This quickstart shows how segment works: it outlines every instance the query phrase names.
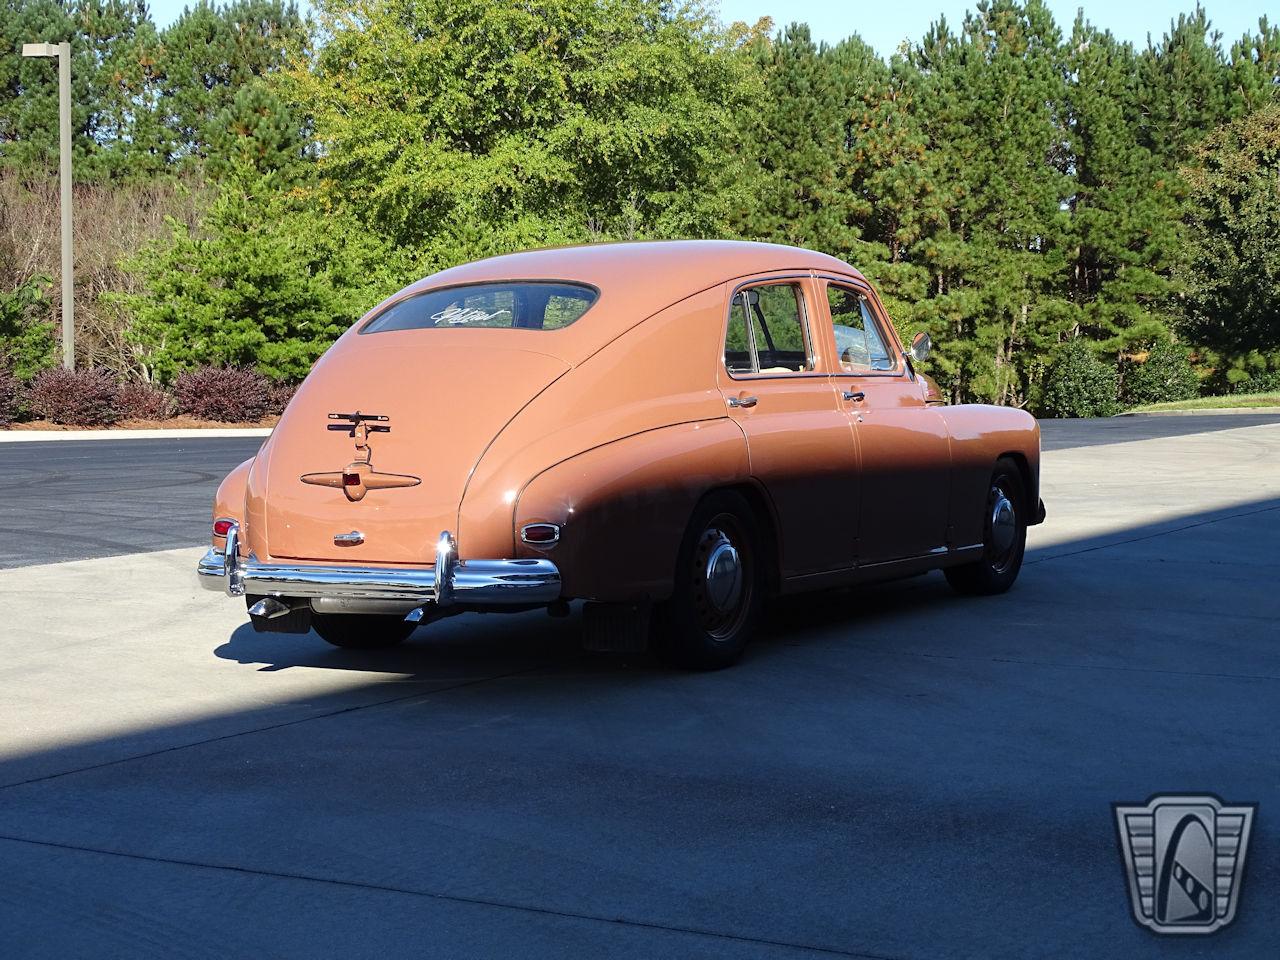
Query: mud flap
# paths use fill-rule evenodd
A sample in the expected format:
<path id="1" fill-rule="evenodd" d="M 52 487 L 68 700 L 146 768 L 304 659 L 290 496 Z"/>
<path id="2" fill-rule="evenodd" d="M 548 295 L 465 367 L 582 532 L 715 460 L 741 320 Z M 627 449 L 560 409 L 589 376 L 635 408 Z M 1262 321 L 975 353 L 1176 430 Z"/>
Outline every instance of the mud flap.
<path id="1" fill-rule="evenodd" d="M 588 602 L 583 605 L 583 648 L 590 651 L 622 653 L 643 653 L 649 648 L 649 631 L 651 603 L 608 603 Z"/>

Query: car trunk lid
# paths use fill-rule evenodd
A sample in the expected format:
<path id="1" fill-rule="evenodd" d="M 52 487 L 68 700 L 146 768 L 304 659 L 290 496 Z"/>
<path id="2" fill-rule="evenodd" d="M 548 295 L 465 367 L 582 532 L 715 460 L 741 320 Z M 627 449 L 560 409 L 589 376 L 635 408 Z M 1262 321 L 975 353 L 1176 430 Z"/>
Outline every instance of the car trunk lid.
<path id="1" fill-rule="evenodd" d="M 276 558 L 363 563 L 431 564 L 441 530 L 456 530 L 458 508 L 471 473 L 491 441 L 522 407 L 569 368 L 564 361 L 533 351 L 476 346 L 473 336 L 457 346 L 432 342 L 450 333 L 430 331 L 372 335 L 348 337 L 316 365 L 274 432 L 269 444 L 265 512 L 267 550 Z M 357 413 L 386 419 L 356 421 L 330 416 Z"/>

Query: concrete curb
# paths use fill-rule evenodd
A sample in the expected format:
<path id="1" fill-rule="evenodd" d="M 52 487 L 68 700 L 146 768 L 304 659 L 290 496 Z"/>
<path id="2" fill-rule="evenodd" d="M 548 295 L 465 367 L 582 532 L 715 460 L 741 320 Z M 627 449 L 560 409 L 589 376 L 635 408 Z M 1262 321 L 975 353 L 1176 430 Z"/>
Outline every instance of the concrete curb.
<path id="1" fill-rule="evenodd" d="M 1127 412 L 1115 415 L 1119 417 L 1160 416 L 1190 416 L 1213 415 L 1239 415 L 1267 413 L 1272 413 L 1280 418 L 1280 406 L 1271 406 L 1226 408 L 1144 411 Z"/>
<path id="2" fill-rule="evenodd" d="M 111 429 L 54 431 L 50 430 L 0 430 L 0 443 L 13 442 L 34 442 L 100 440 L 231 438 L 268 437 L 273 428 L 214 428 L 196 429 L 159 429 L 115 430 Z"/>

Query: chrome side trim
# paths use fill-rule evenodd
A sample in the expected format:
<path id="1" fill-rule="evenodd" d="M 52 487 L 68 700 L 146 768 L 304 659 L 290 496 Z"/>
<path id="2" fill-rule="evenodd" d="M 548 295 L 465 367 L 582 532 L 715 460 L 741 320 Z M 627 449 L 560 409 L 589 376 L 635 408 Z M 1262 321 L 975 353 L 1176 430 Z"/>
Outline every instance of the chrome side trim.
<path id="1" fill-rule="evenodd" d="M 437 545 L 437 563 L 422 567 L 378 567 L 259 562 L 255 557 L 242 558 L 238 554 L 238 526 L 229 532 L 225 549 L 211 547 L 198 563 L 197 572 L 203 586 L 239 597 L 247 593 L 278 597 L 386 600 L 438 605 L 536 605 L 550 603 L 560 598 L 561 580 L 557 566 L 548 559 L 458 559 L 457 543 L 448 531 L 442 532 Z"/>

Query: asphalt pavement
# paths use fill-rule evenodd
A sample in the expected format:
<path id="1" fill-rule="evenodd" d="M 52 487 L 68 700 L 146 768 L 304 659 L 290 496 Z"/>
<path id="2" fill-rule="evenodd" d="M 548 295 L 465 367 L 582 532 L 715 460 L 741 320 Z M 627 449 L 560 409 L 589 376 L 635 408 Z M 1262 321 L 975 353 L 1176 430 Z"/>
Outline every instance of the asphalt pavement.
<path id="1" fill-rule="evenodd" d="M 1050 520 L 1035 530 L 1020 582 L 1001 598 L 957 598 L 937 574 L 889 585 L 789 600 L 773 609 L 766 634 L 738 667 L 711 675 L 668 671 L 647 658 L 580 654 L 573 645 L 575 623 L 538 614 L 463 616 L 422 628 L 406 646 L 378 654 L 331 649 L 315 637 L 254 635 L 237 605 L 194 585 L 195 547 L 158 550 L 182 535 L 200 541 L 212 483 L 257 444 L 179 450 L 95 442 L 89 451 L 0 447 L 0 475 L 10 486 L 0 519 L 5 542 L 19 531 L 31 544 L 0 580 L 0 956 L 22 957 L 577 957 L 1242 957 L 1274 956 L 1280 939 L 1280 813 L 1280 591 L 1280 420 L 1176 417 L 1118 429 L 1111 422 L 1045 426 L 1045 497 Z M 1160 792 L 1206 792 L 1259 805 L 1236 923 L 1211 937 L 1156 937 L 1132 921 L 1110 805 Z M 97 480 L 125 473 L 131 461 L 152 550 L 55 564 L 84 510 L 100 523 L 120 513 Z M 146 542 L 143 530 L 70 549 L 91 554 Z M 148 478 L 157 478 L 164 506 L 145 510 Z M 171 515 L 198 502 L 198 523 Z"/>
<path id="2" fill-rule="evenodd" d="M 223 477 L 239 463 L 255 455 L 264 440 L 256 437 L 237 438 L 15 442 L 0 444 L 0 485 L 8 492 L 0 506 L 0 568 L 149 551 L 200 543 L 207 540 L 214 493 Z"/>

